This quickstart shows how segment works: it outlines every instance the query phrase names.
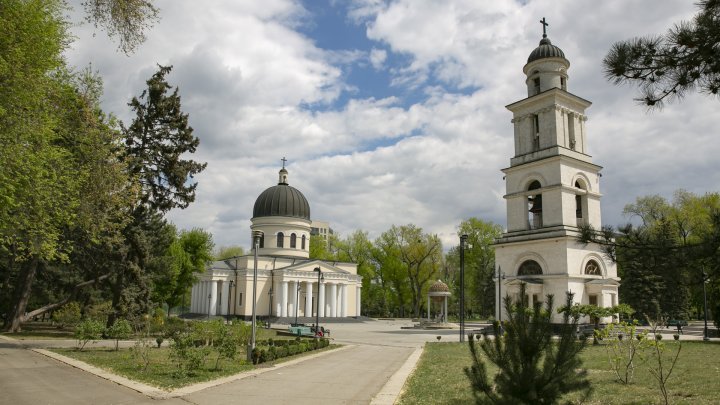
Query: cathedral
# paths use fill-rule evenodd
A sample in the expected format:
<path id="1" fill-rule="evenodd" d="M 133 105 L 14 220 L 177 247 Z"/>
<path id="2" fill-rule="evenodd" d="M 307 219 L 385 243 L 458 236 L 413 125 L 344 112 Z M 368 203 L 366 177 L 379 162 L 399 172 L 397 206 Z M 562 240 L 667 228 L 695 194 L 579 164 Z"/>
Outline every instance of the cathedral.
<path id="1" fill-rule="evenodd" d="M 592 243 L 584 244 L 577 241 L 580 226 L 589 225 L 596 229 L 601 229 L 600 186 L 601 166 L 594 164 L 588 152 L 588 138 L 585 111 L 592 103 L 568 91 L 568 70 L 570 63 L 560 48 L 552 44 L 547 36 L 543 19 L 543 36 L 538 47 L 531 52 L 523 71 L 526 77 L 527 97 L 505 107 L 513 113 L 514 143 L 514 156 L 510 160 L 510 166 L 502 170 L 506 184 L 507 229 L 495 243 L 497 274 L 496 296 L 517 298 L 521 284 L 525 283 L 529 303 L 544 301 L 547 294 L 554 294 L 556 308 L 565 303 L 565 292 L 574 292 L 574 302 L 607 307 L 617 305 L 619 280 L 615 263 L 604 256 L 600 246 Z M 497 308 L 496 317 L 507 318 L 504 309 Z M 555 313 L 553 321 L 560 321 L 562 315 Z"/>
<path id="2" fill-rule="evenodd" d="M 362 278 L 357 273 L 357 265 L 353 263 L 332 262 L 309 259 L 311 230 L 310 207 L 308 201 L 300 191 L 288 184 L 289 175 L 284 165 L 279 172 L 278 184 L 263 191 L 255 201 L 251 223 L 253 246 L 251 254 L 213 262 L 192 287 L 191 302 L 191 312 L 210 316 L 221 315 L 249 319 L 252 314 L 254 271 L 257 267 L 256 316 L 284 318 L 306 317 L 333 318 L 360 316 Z"/>

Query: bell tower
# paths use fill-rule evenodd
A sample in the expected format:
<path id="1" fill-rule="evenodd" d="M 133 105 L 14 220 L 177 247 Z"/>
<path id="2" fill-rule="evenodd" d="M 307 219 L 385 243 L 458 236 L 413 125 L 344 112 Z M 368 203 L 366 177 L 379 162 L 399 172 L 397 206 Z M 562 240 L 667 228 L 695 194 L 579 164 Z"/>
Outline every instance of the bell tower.
<path id="1" fill-rule="evenodd" d="M 510 160 L 510 166 L 502 170 L 505 175 L 506 186 L 507 230 L 495 244 L 498 272 L 502 272 L 500 294 L 518 294 L 520 283 L 526 283 L 529 302 L 544 301 L 546 294 L 553 294 L 559 306 L 564 300 L 566 290 L 575 293 L 574 302 L 610 307 L 618 303 L 617 288 L 619 284 L 615 264 L 603 256 L 599 245 L 578 243 L 579 227 L 588 224 L 599 230 L 601 226 L 599 179 L 601 167 L 593 163 L 587 149 L 586 116 L 585 111 L 592 103 L 569 92 L 568 87 L 570 63 L 561 49 L 554 45 L 547 36 L 547 24 L 543 17 L 543 36 L 537 48 L 532 51 L 523 69 L 528 97 L 505 107 L 513 113 L 514 155 Z"/>

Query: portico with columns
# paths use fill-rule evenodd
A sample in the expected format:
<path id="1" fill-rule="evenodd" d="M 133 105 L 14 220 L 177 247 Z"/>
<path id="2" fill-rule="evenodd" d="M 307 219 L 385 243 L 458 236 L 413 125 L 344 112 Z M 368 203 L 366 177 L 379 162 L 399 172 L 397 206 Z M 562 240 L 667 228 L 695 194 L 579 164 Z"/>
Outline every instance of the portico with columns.
<path id="1" fill-rule="evenodd" d="M 264 235 L 260 238 L 257 254 L 257 273 L 256 314 L 262 317 L 268 316 L 291 319 L 301 317 L 339 318 L 360 316 L 362 279 L 357 273 L 357 264 L 309 259 L 310 244 L 310 207 L 303 193 L 287 184 L 289 176 L 283 160 L 283 166 L 279 173 L 278 184 L 265 190 L 256 200 L 251 221 L 251 231 L 259 231 Z M 249 319 L 252 309 L 252 294 L 253 272 L 256 265 L 254 247 L 251 254 L 229 258 L 211 263 L 192 288 L 191 301 L 191 312 L 211 316 L 226 315 Z"/>

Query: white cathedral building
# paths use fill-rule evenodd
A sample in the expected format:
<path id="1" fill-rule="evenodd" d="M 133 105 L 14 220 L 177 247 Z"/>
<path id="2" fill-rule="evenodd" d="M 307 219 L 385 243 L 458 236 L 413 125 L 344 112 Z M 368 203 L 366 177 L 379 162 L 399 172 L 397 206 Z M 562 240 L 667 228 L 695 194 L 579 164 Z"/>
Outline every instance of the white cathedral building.
<path id="1" fill-rule="evenodd" d="M 308 201 L 301 192 L 288 184 L 288 172 L 284 165 L 280 171 L 278 184 L 263 191 L 256 200 L 251 221 L 251 234 L 258 235 L 257 253 L 254 240 L 251 254 L 213 262 L 192 287 L 191 312 L 206 315 L 228 315 L 248 319 L 252 316 L 253 279 L 256 252 L 257 259 L 256 315 L 264 317 L 271 316 L 285 318 L 306 317 L 334 318 L 360 316 L 362 279 L 357 273 L 356 263 L 331 262 L 309 259 L 311 230 L 310 207 Z"/>
<path id="2" fill-rule="evenodd" d="M 526 77 L 527 97 L 506 107 L 513 113 L 515 155 L 511 158 L 509 167 L 502 170 L 506 183 L 507 231 L 496 241 L 495 248 L 498 276 L 496 292 L 499 296 L 517 297 L 521 283 L 526 283 L 529 303 L 544 301 L 547 294 L 554 294 L 556 308 L 564 304 L 566 291 L 574 292 L 574 302 L 609 307 L 617 305 L 619 280 L 615 263 L 605 257 L 599 245 L 591 243 L 584 244 L 577 241 L 579 226 L 588 224 L 597 229 L 601 229 L 600 186 L 600 166 L 594 164 L 588 152 L 588 138 L 585 111 L 592 103 L 568 91 L 568 69 L 570 65 L 562 50 L 550 42 L 544 30 L 543 37 L 538 47 L 532 51 L 523 70 Z M 502 315 L 502 320 L 508 317 L 503 308 L 497 308 L 495 317 Z M 554 321 L 559 321 L 562 315 L 554 314 Z"/>

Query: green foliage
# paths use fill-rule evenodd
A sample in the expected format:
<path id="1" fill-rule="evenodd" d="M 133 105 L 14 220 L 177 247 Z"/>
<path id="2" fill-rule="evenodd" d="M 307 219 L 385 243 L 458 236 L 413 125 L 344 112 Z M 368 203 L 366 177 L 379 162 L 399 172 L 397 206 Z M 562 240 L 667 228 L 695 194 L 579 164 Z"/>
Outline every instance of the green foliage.
<path id="1" fill-rule="evenodd" d="M 186 332 L 175 335 L 171 344 L 169 357 L 177 367 L 175 373 L 179 376 L 193 375 L 196 371 L 203 366 L 207 357 L 210 353 L 210 348 L 207 346 L 195 346 L 196 337 L 191 333 Z"/>
<path id="2" fill-rule="evenodd" d="M 461 222 L 457 228 L 457 235 L 468 235 L 467 244 L 465 251 L 465 304 L 466 316 L 475 316 L 487 318 L 493 315 L 496 302 L 495 284 L 493 280 L 495 265 L 495 255 L 493 243 L 502 234 L 502 226 L 473 217 Z M 444 281 L 453 289 L 452 302 L 457 301 L 460 296 L 460 253 L 459 246 L 454 246 L 446 255 Z M 449 305 L 454 308 L 458 305 Z"/>
<path id="3" fill-rule="evenodd" d="M 610 323 L 603 329 L 595 332 L 606 342 L 604 346 L 607 352 L 608 361 L 611 369 L 615 375 L 617 381 L 623 384 L 630 384 L 634 376 L 636 361 L 641 353 L 647 345 L 647 331 L 637 331 L 637 321 L 630 322 Z"/>
<path id="4" fill-rule="evenodd" d="M 190 180 L 205 168 L 207 164 L 182 159 L 186 154 L 195 152 L 199 142 L 188 122 L 188 115 L 182 112 L 180 98 L 177 88 L 173 89 L 166 81 L 166 76 L 172 71 L 172 66 L 159 66 L 158 70 L 147 82 L 147 89 L 143 91 L 139 98 L 133 98 L 129 105 L 135 113 L 135 118 L 129 127 L 124 129 L 126 148 L 126 158 L 129 164 L 131 174 L 139 178 L 143 188 L 141 199 L 142 204 L 160 212 L 165 212 L 173 208 L 185 208 L 194 201 L 197 184 Z"/>
<path id="5" fill-rule="evenodd" d="M 85 320 L 76 325 L 74 334 L 77 341 L 77 349 L 82 350 L 89 341 L 96 341 L 100 340 L 105 329 L 104 324 L 95 320 Z"/>
<path id="6" fill-rule="evenodd" d="M 661 339 L 654 340 L 648 339 L 645 340 L 651 349 L 640 354 L 647 362 L 649 372 L 657 381 L 661 396 L 664 401 L 665 405 L 669 404 L 668 382 L 677 363 L 682 347 L 682 342 L 672 343 L 677 349 L 674 354 L 671 351 L 666 353 L 667 345 L 661 342 Z"/>
<path id="7" fill-rule="evenodd" d="M 82 3 L 86 12 L 86 19 L 97 27 L 101 28 L 106 31 L 109 37 L 116 37 L 119 42 L 118 48 L 126 54 L 132 53 L 139 45 L 145 41 L 145 30 L 150 29 L 158 19 L 158 9 L 152 5 L 151 0 L 87 0 Z"/>
<path id="8" fill-rule="evenodd" d="M 107 328 L 106 333 L 107 337 L 116 340 L 115 350 L 118 350 L 119 346 L 119 340 L 128 338 L 132 335 L 133 331 L 132 327 L 129 321 L 122 319 L 117 319 L 110 328 Z"/>
<path id="9" fill-rule="evenodd" d="M 76 302 L 70 302 L 54 312 L 52 317 L 53 321 L 57 324 L 59 328 L 63 329 L 68 326 L 73 326 L 77 324 L 81 321 L 81 312 L 80 305 Z"/>
<path id="10" fill-rule="evenodd" d="M 213 254 L 214 260 L 222 260 L 227 259 L 233 257 L 244 256 L 244 250 L 242 246 L 223 246 L 218 248 L 216 252 Z"/>
<path id="11" fill-rule="evenodd" d="M 505 306 L 509 319 L 503 323 L 504 334 L 500 334 L 500 326 L 496 321 L 494 325 L 496 340 L 485 336 L 479 345 L 489 361 L 498 367 L 499 371 L 491 383 L 486 365 L 479 355 L 476 345 L 472 340 L 469 342 L 473 365 L 464 369 L 472 384 L 474 394 L 478 403 L 487 402 L 505 404 L 554 404 L 566 393 L 582 391 L 586 398 L 590 393 L 591 389 L 586 370 L 582 370 L 579 354 L 584 347 L 584 342 L 577 342 L 574 334 L 577 324 L 577 318 L 571 316 L 569 311 L 564 312 L 559 339 L 553 342 L 551 319 L 553 311 L 553 297 L 548 295 L 545 308 L 538 304 L 531 308 L 528 304 L 525 285 L 521 284 L 520 300 L 513 303 L 509 296 L 505 298 Z M 566 307 L 571 307 L 572 295 L 568 293 Z"/>
<path id="12" fill-rule="evenodd" d="M 623 280 L 619 290 L 622 299 L 636 310 L 640 318 L 647 316 L 652 318 L 665 317 L 671 319 L 686 320 L 702 314 L 703 296 L 701 279 L 703 270 L 707 272 L 713 282 L 708 285 L 710 307 L 720 299 L 720 209 L 720 193 L 697 195 L 679 189 L 670 203 L 660 196 L 639 197 L 633 204 L 626 205 L 624 213 L 641 221 L 639 226 L 628 225 L 620 228 L 618 233 L 606 231 L 599 232 L 589 229 L 584 242 L 591 241 L 604 245 L 607 255 L 618 262 L 618 274 Z"/>
<path id="13" fill-rule="evenodd" d="M 112 303 L 109 301 L 105 301 L 98 303 L 85 308 L 85 318 L 96 320 L 102 322 L 106 322 L 110 313 L 112 312 Z"/>
<path id="14" fill-rule="evenodd" d="M 641 93 L 639 101 L 651 107 L 663 105 L 664 100 L 681 98 L 687 91 L 696 89 L 709 94 L 717 96 L 720 91 L 720 61 L 717 56 L 718 52 L 717 45 L 720 41 L 720 3 L 716 0 L 704 0 L 697 3 L 701 11 L 690 22 L 684 21 L 674 25 L 664 36 L 641 37 L 615 43 L 603 61 L 606 76 L 617 84 L 627 82 L 639 85 Z"/>

